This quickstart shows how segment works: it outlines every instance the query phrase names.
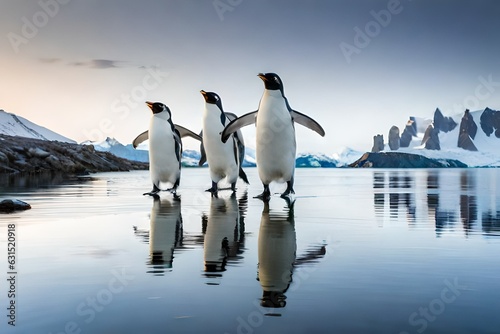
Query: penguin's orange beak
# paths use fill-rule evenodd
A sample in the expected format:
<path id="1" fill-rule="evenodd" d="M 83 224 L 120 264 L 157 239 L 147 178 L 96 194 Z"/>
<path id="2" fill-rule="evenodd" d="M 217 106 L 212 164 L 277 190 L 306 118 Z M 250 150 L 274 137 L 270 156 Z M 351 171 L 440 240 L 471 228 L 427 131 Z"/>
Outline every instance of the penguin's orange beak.
<path id="1" fill-rule="evenodd" d="M 267 80 L 264 74 L 263 73 L 259 73 L 258 76 L 258 77 L 264 81 L 266 81 Z"/>
<path id="2" fill-rule="evenodd" d="M 151 109 L 153 108 L 153 102 L 146 101 L 145 104 L 146 102 L 147 106 Z"/>

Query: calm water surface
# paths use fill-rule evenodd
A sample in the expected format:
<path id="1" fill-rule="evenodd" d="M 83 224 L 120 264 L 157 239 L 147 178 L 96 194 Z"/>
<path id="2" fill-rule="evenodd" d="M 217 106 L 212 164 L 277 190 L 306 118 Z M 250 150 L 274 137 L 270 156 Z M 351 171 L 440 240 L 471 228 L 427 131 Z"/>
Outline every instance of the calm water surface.
<path id="1" fill-rule="evenodd" d="M 296 173 L 296 201 L 292 209 L 276 194 L 267 205 L 254 198 L 262 189 L 255 169 L 247 169 L 251 186 L 240 185 L 235 197 L 225 190 L 215 199 L 202 191 L 210 186 L 208 170 L 185 168 L 179 190 L 182 200 L 176 203 L 166 192 L 158 200 L 140 195 L 150 189 L 149 172 L 105 173 L 68 181 L 33 178 L 1 181 L 0 197 L 23 199 L 32 205 L 32 210 L 0 216 L 0 267 L 2 271 L 0 333 L 406 333 L 500 333 L 500 169 L 400 170 L 298 169 Z M 17 256 L 16 328 L 7 325 L 7 232 L 9 224 L 15 224 Z M 284 191 L 284 185 L 272 185 L 273 192 Z"/>

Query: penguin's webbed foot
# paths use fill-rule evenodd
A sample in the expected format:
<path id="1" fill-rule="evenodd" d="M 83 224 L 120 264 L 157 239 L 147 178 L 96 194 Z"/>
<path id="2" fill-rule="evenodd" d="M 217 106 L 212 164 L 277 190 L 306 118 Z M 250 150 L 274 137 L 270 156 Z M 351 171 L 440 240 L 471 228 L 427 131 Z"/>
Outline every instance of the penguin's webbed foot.
<path id="1" fill-rule="evenodd" d="M 155 196 L 159 196 L 158 194 L 159 190 L 152 190 L 152 191 L 144 193 L 143 194 L 143 195 L 147 195 L 155 197 Z"/>
<path id="2" fill-rule="evenodd" d="M 264 190 L 261 194 L 254 197 L 255 198 L 262 200 L 264 202 L 269 202 L 270 198 L 271 198 L 271 194 L 268 185 L 264 185 Z"/>
<path id="3" fill-rule="evenodd" d="M 153 189 L 149 192 L 143 193 L 143 195 L 147 195 L 151 196 L 155 197 L 153 196 L 157 195 L 157 193 L 161 191 L 160 188 L 157 187 L 156 184 L 153 184 Z"/>
<path id="4" fill-rule="evenodd" d="M 293 194 L 295 194 L 294 190 L 292 189 L 288 189 L 280 195 L 281 197 L 282 198 L 286 198 L 284 197 L 291 196 Z"/>
<path id="5" fill-rule="evenodd" d="M 209 192 L 210 192 L 212 197 L 218 198 L 218 186 L 216 182 L 212 181 L 212 187 L 204 191 Z"/>
<path id="6" fill-rule="evenodd" d="M 286 201 L 288 209 L 292 209 L 295 202 L 295 198 L 292 194 L 294 193 L 287 193 L 289 194 L 282 193 L 280 197 L 282 198 Z"/>
<path id="7" fill-rule="evenodd" d="M 180 197 L 176 192 L 177 186 L 175 186 L 166 190 L 168 191 L 173 195 L 173 199 L 176 201 L 180 201 Z"/>

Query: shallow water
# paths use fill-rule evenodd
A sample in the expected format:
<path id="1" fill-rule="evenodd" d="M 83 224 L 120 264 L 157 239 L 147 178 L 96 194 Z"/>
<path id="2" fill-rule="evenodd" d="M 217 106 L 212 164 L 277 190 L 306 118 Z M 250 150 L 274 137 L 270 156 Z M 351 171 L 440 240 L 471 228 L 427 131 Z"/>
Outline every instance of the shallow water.
<path id="1" fill-rule="evenodd" d="M 7 325 L 8 285 L 1 284 L 2 333 L 335 333 L 500 333 L 500 169 L 383 170 L 323 169 L 297 169 L 296 174 L 296 201 L 292 209 L 288 209 L 284 200 L 274 194 L 268 206 L 253 197 L 262 191 L 255 168 L 246 169 L 251 186 L 240 184 L 236 196 L 221 190 L 218 200 L 201 191 L 210 185 L 207 169 L 185 168 L 180 187 L 181 202 L 175 202 L 168 193 L 162 193 L 160 201 L 140 194 L 150 189 L 148 172 L 108 173 L 62 182 L 58 179 L 2 181 L 0 197 L 23 199 L 33 206 L 29 211 L 0 216 L 0 266 L 4 277 L 9 277 L 6 248 L 9 223 L 16 226 L 16 327 Z M 284 190 L 284 185 L 273 184 L 271 190 L 277 193 Z"/>

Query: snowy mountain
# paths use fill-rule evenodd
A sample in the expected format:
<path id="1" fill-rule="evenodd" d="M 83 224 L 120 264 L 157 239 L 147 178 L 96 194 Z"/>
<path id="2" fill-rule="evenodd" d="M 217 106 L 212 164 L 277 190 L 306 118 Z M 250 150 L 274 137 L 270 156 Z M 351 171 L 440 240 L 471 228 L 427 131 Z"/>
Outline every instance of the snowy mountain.
<path id="1" fill-rule="evenodd" d="M 296 161 L 296 167 L 308 167 L 306 168 L 315 167 L 329 168 L 340 167 L 347 167 L 351 163 L 360 157 L 364 152 L 356 151 L 349 148 L 343 148 L 339 153 L 335 153 L 331 156 L 321 153 L 302 153 L 297 156 Z"/>
<path id="2" fill-rule="evenodd" d="M 86 141 L 80 144 L 85 145 L 93 145 L 96 151 L 105 152 L 109 152 L 119 157 L 134 161 L 147 162 L 149 161 L 148 151 L 139 149 L 134 149 L 132 144 L 124 145 L 120 143 L 120 142 L 113 138 L 107 137 L 104 141 L 100 142 L 94 142 Z"/>
<path id="3" fill-rule="evenodd" d="M 0 109 L 0 134 L 30 138 L 71 143 L 76 143 L 75 141 L 63 136 L 44 127 L 38 125 L 24 118 L 11 113 L 8 113 Z"/>
<path id="4" fill-rule="evenodd" d="M 389 131 L 388 143 L 383 144 L 383 149 L 376 150 L 374 145 L 372 152 L 389 151 L 418 154 L 431 159 L 451 159 L 460 161 L 471 167 L 500 167 L 500 138 L 496 135 L 500 133 L 499 128 L 500 112 L 488 108 L 484 109 L 446 117 L 442 115 L 440 110 L 436 109 L 433 119 L 412 117 L 399 137 L 399 128 Z M 497 119 L 488 119 L 493 114 Z M 408 139 L 407 145 L 402 143 Z"/>
<path id="5" fill-rule="evenodd" d="M 354 151 L 348 148 L 344 148 L 340 153 L 330 156 L 320 153 L 307 153 L 299 154 L 296 160 L 296 167 L 344 167 L 351 163 L 360 157 L 363 152 Z M 91 142 L 87 141 L 82 143 L 82 145 L 93 145 L 96 151 L 105 152 L 109 152 L 119 157 L 134 161 L 149 162 L 147 142 L 139 146 L 137 150 L 130 145 L 124 145 L 115 139 L 107 137 L 103 142 Z M 196 167 L 201 157 L 200 152 L 195 150 L 184 150 L 182 162 L 183 166 Z M 245 148 L 245 158 L 243 163 L 243 167 L 256 167 L 255 149 Z"/>

